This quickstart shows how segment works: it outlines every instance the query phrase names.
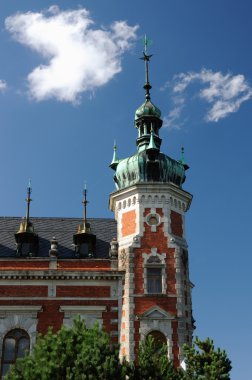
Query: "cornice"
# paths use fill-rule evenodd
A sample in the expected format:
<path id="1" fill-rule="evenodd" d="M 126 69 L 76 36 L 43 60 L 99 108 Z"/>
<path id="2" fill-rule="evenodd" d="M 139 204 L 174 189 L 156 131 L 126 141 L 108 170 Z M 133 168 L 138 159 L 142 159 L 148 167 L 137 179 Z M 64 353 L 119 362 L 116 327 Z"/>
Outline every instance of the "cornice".
<path id="1" fill-rule="evenodd" d="M 123 271 L 112 271 L 104 272 L 106 271 L 101 272 L 97 271 L 63 271 L 51 270 L 41 271 L 35 270 L 37 271 L 25 270 L 13 270 L 11 271 L 0 271 L 0 280 L 44 280 L 116 280 L 120 279 L 123 275 Z"/>
<path id="2" fill-rule="evenodd" d="M 165 193 L 165 194 L 169 193 L 171 195 L 176 196 L 183 200 L 187 201 L 187 210 L 189 209 L 193 197 L 190 193 L 183 189 L 171 183 L 154 182 L 148 183 L 140 183 L 140 182 L 124 189 L 113 192 L 110 195 L 109 205 L 111 210 L 114 210 L 114 204 L 116 200 L 122 200 L 126 197 L 133 195 L 137 193 L 141 194 L 152 193 L 160 194 Z"/>

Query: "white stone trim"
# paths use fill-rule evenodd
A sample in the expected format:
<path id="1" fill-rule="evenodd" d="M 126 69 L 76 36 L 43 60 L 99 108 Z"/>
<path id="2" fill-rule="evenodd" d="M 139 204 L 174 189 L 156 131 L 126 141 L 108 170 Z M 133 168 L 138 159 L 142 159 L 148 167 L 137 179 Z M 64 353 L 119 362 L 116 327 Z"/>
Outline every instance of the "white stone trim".
<path id="1" fill-rule="evenodd" d="M 153 331 L 159 331 L 164 334 L 167 340 L 168 355 L 169 359 L 173 359 L 172 348 L 172 337 L 173 331 L 171 321 L 175 319 L 173 316 L 157 306 L 154 306 L 142 315 L 137 317 L 140 321 L 140 340 L 144 340 L 149 333 Z"/>
<path id="2" fill-rule="evenodd" d="M 192 199 L 192 195 L 186 191 L 172 184 L 158 182 L 156 183 L 138 183 L 130 187 L 120 190 L 113 192 L 110 196 L 110 209 L 115 212 L 120 210 L 119 203 L 120 201 L 122 210 L 122 202 L 126 199 L 125 210 L 128 204 L 127 200 L 132 197 L 136 196 L 136 202 L 143 203 L 154 204 L 152 205 L 158 204 L 159 206 L 168 203 L 174 208 L 185 212 L 189 209 Z"/>
<path id="3" fill-rule="evenodd" d="M 102 312 L 106 311 L 106 306 L 98 306 L 94 305 L 92 306 L 88 306 L 62 305 L 64 306 L 60 306 L 60 312 L 64 312 L 64 315 L 63 324 L 68 327 L 72 327 L 74 318 L 78 315 L 79 315 L 81 319 L 85 320 L 86 326 L 88 327 L 92 327 L 96 321 L 98 322 L 101 327 L 103 322 L 102 317 Z"/>
<path id="4" fill-rule="evenodd" d="M 55 271 L 49 270 L 16 270 L 6 270 L 0 272 L 0 281 L 5 279 L 5 283 L 9 280 L 52 280 L 78 280 L 76 281 L 83 280 L 110 280 L 112 281 L 117 280 L 123 275 L 116 271 L 104 270 L 92 272 L 88 271 L 73 271 L 65 270 L 67 271 L 59 270 Z M 33 285 L 35 282 L 33 281 Z"/>
<path id="5" fill-rule="evenodd" d="M 77 313 L 90 312 L 97 311 L 101 312 L 102 311 L 106 311 L 106 306 L 98 306 L 94 305 L 90 306 L 72 305 L 61 305 L 60 308 L 60 312 L 72 312 Z"/>
<path id="6" fill-rule="evenodd" d="M 0 357 L 2 356 L 2 352 L 3 342 L 5 335 L 10 331 L 14 329 L 21 329 L 27 332 L 29 336 L 30 340 L 30 353 L 36 341 L 37 331 L 37 325 L 38 321 L 37 317 L 37 313 L 42 310 L 42 306 L 38 306 L 22 305 L 21 306 L 15 305 L 1 305 L 0 308 Z"/>
<path id="7" fill-rule="evenodd" d="M 28 311 L 31 312 L 38 312 L 42 310 L 42 308 L 41 306 L 19 305 L 0 305 L 0 317 L 1 319 L 2 312 L 12 312 L 27 313 Z"/>
<path id="8" fill-rule="evenodd" d="M 143 253 L 142 252 L 143 262 L 143 275 L 144 293 L 149 295 L 147 287 L 147 268 L 155 267 L 156 268 L 161 268 L 162 270 L 162 274 L 161 272 L 162 278 L 162 293 L 160 294 L 166 294 L 167 290 L 167 271 L 165 263 L 166 253 L 160 253 L 162 254 L 157 253 L 157 248 L 153 247 L 152 249 L 151 247 L 151 254 Z M 158 257 L 160 261 L 160 264 L 148 264 L 147 262 L 150 257 Z"/>

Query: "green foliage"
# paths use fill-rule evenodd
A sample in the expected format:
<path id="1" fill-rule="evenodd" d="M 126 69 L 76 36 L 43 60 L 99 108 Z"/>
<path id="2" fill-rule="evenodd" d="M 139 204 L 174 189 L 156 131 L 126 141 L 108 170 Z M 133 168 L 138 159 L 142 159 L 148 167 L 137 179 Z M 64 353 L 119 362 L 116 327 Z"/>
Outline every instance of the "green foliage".
<path id="1" fill-rule="evenodd" d="M 216 351 L 214 346 L 213 341 L 208 338 L 204 341 L 199 340 L 201 339 L 196 338 L 192 346 L 192 347 L 185 346 L 184 349 L 186 357 L 186 365 L 185 380 L 230 380 L 230 372 L 232 368 L 231 363 L 227 356 L 226 352 L 219 349 L 219 347 Z"/>
<path id="2" fill-rule="evenodd" d="M 139 380 L 137 379 L 146 380 L 180 380 L 183 373 L 181 370 L 176 370 L 173 364 L 173 362 L 168 359 L 167 352 L 167 346 L 163 345 L 160 349 L 157 349 L 153 336 L 148 336 L 140 345 L 138 355 L 138 364 L 135 366 L 130 379 Z"/>
<path id="3" fill-rule="evenodd" d="M 96 324 L 92 329 L 87 329 L 84 322 L 79 318 L 75 320 L 72 328 L 67 328 L 63 326 L 59 332 L 55 334 L 50 329 L 45 336 L 39 337 L 31 355 L 27 355 L 23 358 L 17 360 L 16 365 L 11 368 L 4 380 L 108 380 L 112 379 L 123 380 L 230 380 L 231 362 L 227 357 L 226 352 L 219 349 L 215 350 L 213 343 L 209 338 L 203 341 L 196 338 L 192 347 L 184 346 L 186 366 L 186 371 L 174 367 L 173 362 L 167 358 L 167 345 L 157 348 L 153 337 L 149 336 L 140 344 L 137 363 L 131 364 L 125 361 L 119 362 L 118 347 L 111 345 L 109 336 Z"/>
<path id="4" fill-rule="evenodd" d="M 63 326 L 59 332 L 54 335 L 50 329 L 44 337 L 40 336 L 35 346 L 31 355 L 22 359 L 18 359 L 15 365 L 6 377 L 6 380 L 85 380 L 99 379 L 106 380 L 115 377 L 118 379 L 125 379 L 125 373 L 127 366 L 120 365 L 118 353 L 118 347 L 111 346 L 109 336 L 96 325 L 91 329 L 87 329 L 84 322 L 79 318 L 74 321 L 73 327 L 69 329 Z"/>

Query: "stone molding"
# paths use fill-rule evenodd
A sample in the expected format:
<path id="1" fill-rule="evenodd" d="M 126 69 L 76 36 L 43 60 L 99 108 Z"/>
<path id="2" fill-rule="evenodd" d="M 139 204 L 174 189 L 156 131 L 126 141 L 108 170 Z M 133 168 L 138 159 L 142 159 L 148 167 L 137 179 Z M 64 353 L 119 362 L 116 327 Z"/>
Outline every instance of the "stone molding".
<path id="1" fill-rule="evenodd" d="M 42 306 L 36 306 L 24 305 L 20 306 L 16 305 L 1 305 L 0 308 L 0 357 L 2 356 L 2 352 L 3 342 L 5 335 L 10 331 L 14 329 L 21 329 L 27 332 L 30 338 L 30 351 L 31 351 L 36 341 L 37 331 L 37 325 L 38 321 L 37 317 L 37 313 L 42 310 Z"/>
<path id="2" fill-rule="evenodd" d="M 162 293 L 160 294 L 166 294 L 167 288 L 167 269 L 165 263 L 166 253 L 160 253 L 162 254 L 157 253 L 157 248 L 152 247 L 150 254 L 144 253 L 142 253 L 143 261 L 143 273 L 144 293 L 148 295 L 147 284 L 147 268 L 153 267 L 157 268 L 161 268 L 162 272 Z M 154 264 L 156 265 L 149 264 L 147 261 L 152 257 L 156 257 L 160 260 L 160 264 Z"/>
<path id="3" fill-rule="evenodd" d="M 110 201 L 109 205 L 111 210 L 115 212 L 120 209 L 129 207 L 133 204 L 145 202 L 161 204 L 168 203 L 175 209 L 179 208 L 179 204 L 182 212 L 185 212 L 189 210 L 192 199 L 192 195 L 188 192 L 180 188 L 175 185 L 166 183 L 157 182 L 155 183 L 139 183 L 125 189 L 120 190 L 114 192 L 110 194 Z M 148 194 L 148 197 L 142 198 L 146 194 Z M 120 201 L 121 203 L 121 208 L 120 207 Z"/>
<path id="4" fill-rule="evenodd" d="M 101 327 L 103 323 L 102 314 L 102 313 L 106 311 L 108 307 L 104 306 L 98 306 L 94 305 L 90 306 L 86 306 L 64 305 L 65 306 L 60 306 L 60 312 L 64 312 L 64 316 L 63 323 L 65 326 L 70 327 L 73 325 L 73 321 L 76 316 L 79 315 L 81 319 L 85 320 L 86 326 L 88 327 L 92 327 L 96 321 L 97 322 L 98 322 Z"/>
<path id="5" fill-rule="evenodd" d="M 171 322 L 176 318 L 169 313 L 157 306 L 154 306 L 143 314 L 136 317 L 140 320 L 140 334 L 141 340 L 144 340 L 149 333 L 153 331 L 159 331 L 164 334 L 167 340 L 168 356 L 171 360 L 173 358 L 172 349 L 172 337 L 173 331 Z"/>
<path id="6" fill-rule="evenodd" d="M 0 279 L 7 280 L 40 280 L 40 279 L 47 280 L 83 280 L 81 279 L 90 280 L 99 280 L 103 279 L 108 280 L 118 280 L 123 274 L 118 271 L 118 272 L 113 271 L 112 273 L 101 272 L 97 271 L 70 271 L 68 270 L 62 271 L 42 270 L 44 271 L 36 270 L 38 271 L 26 270 L 14 270 L 14 269 L 10 271 L 6 270 L 0 272 Z"/>

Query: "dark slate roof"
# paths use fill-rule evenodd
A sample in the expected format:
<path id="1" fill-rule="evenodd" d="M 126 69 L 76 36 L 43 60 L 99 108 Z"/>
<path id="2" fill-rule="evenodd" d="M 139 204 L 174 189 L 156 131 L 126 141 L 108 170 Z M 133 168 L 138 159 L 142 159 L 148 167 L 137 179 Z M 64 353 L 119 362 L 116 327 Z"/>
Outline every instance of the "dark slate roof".
<path id="1" fill-rule="evenodd" d="M 83 223 L 83 219 L 76 218 L 38 217 L 30 218 L 30 220 L 33 224 L 35 233 L 37 233 L 39 237 L 39 248 L 37 257 L 49 257 L 50 241 L 54 235 L 58 241 L 59 258 L 74 258 L 73 235 L 77 232 L 77 228 L 80 223 Z M 110 241 L 117 236 L 116 220 L 110 219 L 94 218 L 86 220 L 91 224 L 92 232 L 96 237 L 96 249 L 94 257 L 100 259 L 109 257 Z M 14 235 L 18 230 L 22 219 L 19 217 L 0 217 L 0 257 L 14 257 L 16 253 L 16 248 Z"/>

